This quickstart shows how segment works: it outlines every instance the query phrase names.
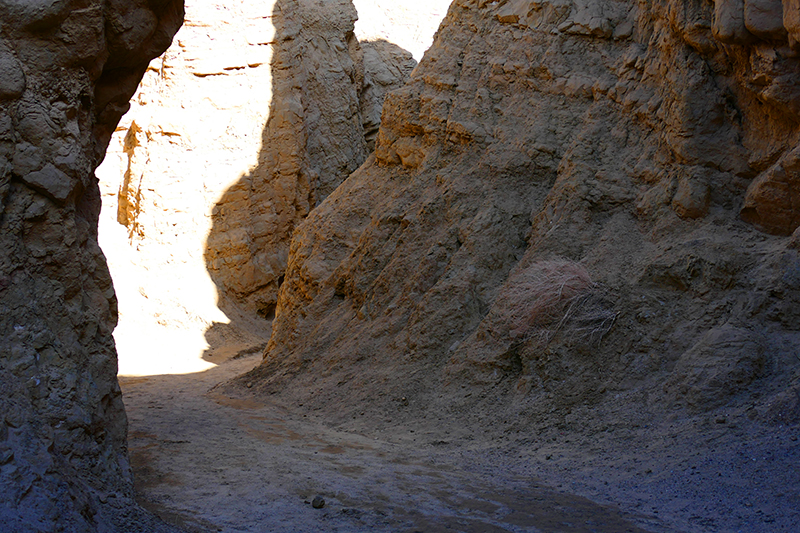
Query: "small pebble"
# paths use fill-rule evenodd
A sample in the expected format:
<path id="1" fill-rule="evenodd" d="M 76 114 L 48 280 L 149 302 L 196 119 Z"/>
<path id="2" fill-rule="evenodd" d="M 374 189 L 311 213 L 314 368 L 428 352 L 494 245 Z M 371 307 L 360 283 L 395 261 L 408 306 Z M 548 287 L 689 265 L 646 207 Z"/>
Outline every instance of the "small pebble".
<path id="1" fill-rule="evenodd" d="M 318 509 L 323 508 L 325 504 L 325 501 L 323 497 L 319 496 L 315 496 L 311 504 L 313 508 Z"/>
<path id="2" fill-rule="evenodd" d="M 246 384 L 247 388 L 252 388 L 253 384 L 252 382 L 249 382 Z"/>

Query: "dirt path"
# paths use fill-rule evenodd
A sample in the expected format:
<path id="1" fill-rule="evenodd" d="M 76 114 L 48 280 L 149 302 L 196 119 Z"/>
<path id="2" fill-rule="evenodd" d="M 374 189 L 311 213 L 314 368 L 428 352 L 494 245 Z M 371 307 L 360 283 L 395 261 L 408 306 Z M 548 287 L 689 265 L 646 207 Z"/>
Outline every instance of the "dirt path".
<path id="1" fill-rule="evenodd" d="M 294 414 L 281 407 L 227 397 L 211 390 L 215 385 L 254 366 L 260 359 L 258 355 L 229 361 L 200 374 L 120 378 L 130 423 L 129 447 L 138 490 L 143 504 L 168 521 L 189 531 L 330 532 L 343 531 L 580 532 L 670 531 L 653 517 L 631 516 L 551 487 L 531 475 L 526 461 L 512 460 L 507 454 L 447 443 L 432 434 L 407 435 L 401 443 L 333 430 L 304 415 Z M 317 494 L 325 497 L 325 508 L 315 509 L 309 503 Z"/>

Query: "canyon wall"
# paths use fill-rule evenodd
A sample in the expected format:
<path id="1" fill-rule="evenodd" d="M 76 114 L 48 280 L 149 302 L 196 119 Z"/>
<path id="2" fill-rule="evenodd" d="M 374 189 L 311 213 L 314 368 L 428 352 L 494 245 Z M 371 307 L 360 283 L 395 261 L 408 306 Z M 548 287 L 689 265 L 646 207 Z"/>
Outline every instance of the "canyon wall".
<path id="1" fill-rule="evenodd" d="M 0 6 L 0 529 L 13 532 L 124 530 L 159 526 L 135 505 L 126 448 L 126 419 L 116 378 L 116 356 L 112 333 L 116 320 L 116 298 L 105 260 L 96 240 L 101 197 L 94 171 L 150 60 L 165 51 L 183 19 L 182 1 L 3 2 Z"/>
<path id="2" fill-rule="evenodd" d="M 541 424 L 603 425 L 611 412 L 630 425 L 675 412 L 706 413 L 721 408 L 770 423 L 800 422 L 800 315 L 800 272 L 796 159 L 800 149 L 800 72 L 796 2 L 612 1 L 455 0 L 432 46 L 403 88 L 386 97 L 375 155 L 327 198 L 295 232 L 271 338 L 262 365 L 238 381 L 320 412 L 339 423 L 370 416 L 378 429 L 389 421 L 447 413 L 455 420 L 481 419 L 483 431 Z"/>
<path id="3" fill-rule="evenodd" d="M 119 299 L 120 320 L 114 334 L 120 356 L 120 373 L 128 375 L 202 371 L 211 365 L 200 358 L 210 345 L 204 334 L 214 323 L 225 324 L 230 319 L 217 308 L 217 290 L 206 269 L 205 242 L 211 228 L 211 213 L 218 199 L 256 164 L 272 97 L 271 66 L 274 35 L 272 2 L 208 2 L 186 1 L 185 21 L 168 50 L 150 64 L 126 114 L 114 133 L 104 162 L 98 170 L 103 203 L 100 225 L 100 243 L 107 257 Z M 263 342 L 256 320 L 252 324 L 234 315 L 245 326 L 224 332 L 226 342 L 240 350 Z"/>
<path id="4" fill-rule="evenodd" d="M 403 84 L 415 63 L 409 54 L 386 42 L 367 47 L 361 45 L 353 32 L 356 12 L 350 0 L 323 3 L 287 0 L 275 2 L 272 23 L 275 29 L 272 69 L 272 100 L 256 167 L 226 191 L 212 212 L 212 227 L 208 237 L 206 257 L 210 274 L 219 285 L 245 303 L 248 308 L 271 319 L 286 265 L 289 241 L 295 226 L 365 160 L 375 136 L 384 93 Z"/>
<path id="5" fill-rule="evenodd" d="M 203 371 L 218 354 L 262 349 L 269 335 L 269 326 L 287 261 L 288 244 L 295 225 L 365 159 L 374 146 L 384 94 L 402 85 L 416 63 L 404 49 L 425 50 L 446 8 L 446 1 L 355 2 L 357 9 L 367 13 L 357 21 L 353 3 L 334 0 L 323 2 L 187 2 L 186 21 L 170 49 L 150 66 L 131 106 L 113 136 L 106 160 L 98 170 L 104 206 L 99 236 L 119 293 L 120 322 L 115 334 L 120 352 L 120 372 L 127 374 Z M 424 31 L 413 19 L 424 19 Z"/>

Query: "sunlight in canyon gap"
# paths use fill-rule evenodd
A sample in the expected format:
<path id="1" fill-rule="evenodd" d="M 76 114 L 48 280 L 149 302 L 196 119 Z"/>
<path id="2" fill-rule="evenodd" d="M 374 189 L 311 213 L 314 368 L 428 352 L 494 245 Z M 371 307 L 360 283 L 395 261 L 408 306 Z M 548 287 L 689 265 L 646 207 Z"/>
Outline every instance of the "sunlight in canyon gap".
<path id="1" fill-rule="evenodd" d="M 451 0 L 431 0 L 427 1 L 411 0 L 393 2 L 370 0 L 353 0 L 360 18 L 355 25 L 355 33 L 360 41 L 382 39 L 393 43 L 410 52 L 418 63 L 426 51 L 430 47 L 433 37 L 439 25 L 446 14 Z"/>
<path id="2" fill-rule="evenodd" d="M 261 351 L 269 335 L 269 322 L 233 306 L 218 305 L 219 293 L 206 268 L 206 240 L 212 228 L 212 214 L 223 196 L 258 165 L 262 139 L 272 100 L 271 64 L 275 31 L 272 22 L 274 3 L 249 0 L 233 3 L 210 0 L 188 0 L 186 18 L 169 51 L 153 62 L 110 144 L 105 161 L 97 170 L 103 197 L 99 239 L 112 274 L 119 303 L 119 322 L 114 334 L 119 356 L 119 375 L 128 376 L 198 373 L 233 355 Z M 419 61 L 447 10 L 450 0 L 392 2 L 354 1 L 359 17 L 354 30 L 360 41 L 385 40 L 410 52 Z M 235 248 L 237 231 L 230 231 L 231 246 Z"/>

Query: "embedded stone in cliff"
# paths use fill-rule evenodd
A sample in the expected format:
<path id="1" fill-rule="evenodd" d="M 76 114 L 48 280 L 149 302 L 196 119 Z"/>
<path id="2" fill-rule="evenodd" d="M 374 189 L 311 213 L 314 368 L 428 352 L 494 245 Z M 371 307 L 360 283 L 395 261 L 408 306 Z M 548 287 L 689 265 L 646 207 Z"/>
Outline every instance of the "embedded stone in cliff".
<path id="1" fill-rule="evenodd" d="M 21 96 L 25 89 L 26 82 L 25 75 L 18 61 L 13 53 L 5 46 L 0 46 L 0 101 L 7 99 L 15 99 Z"/>
<path id="2" fill-rule="evenodd" d="M 758 37 L 765 40 L 784 40 L 788 36 L 783 24 L 783 6 L 781 0 L 745 0 L 744 5 L 744 18 L 745 26 L 749 32 Z"/>
<path id="3" fill-rule="evenodd" d="M 31 172 L 20 178 L 31 187 L 59 203 L 63 204 L 71 195 L 75 190 L 78 184 L 78 181 L 70 177 L 55 167 L 51 164 L 47 164 L 42 170 Z"/>
<path id="4" fill-rule="evenodd" d="M 672 205 L 678 215 L 685 218 L 699 218 L 705 216 L 708 212 L 710 200 L 710 190 L 705 182 L 700 177 L 682 178 L 679 182 L 675 195 L 672 200 Z"/>
<path id="5" fill-rule="evenodd" d="M 714 37 L 719 40 L 726 43 L 746 43 L 755 39 L 748 31 L 745 24 L 744 7 L 744 0 L 714 0 L 715 10 L 712 28 Z"/>

